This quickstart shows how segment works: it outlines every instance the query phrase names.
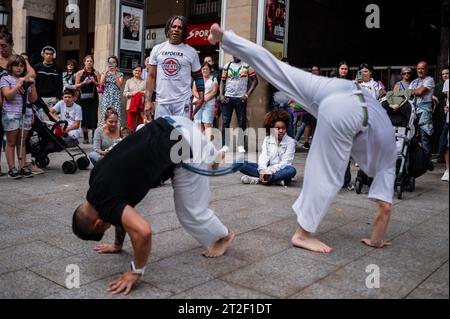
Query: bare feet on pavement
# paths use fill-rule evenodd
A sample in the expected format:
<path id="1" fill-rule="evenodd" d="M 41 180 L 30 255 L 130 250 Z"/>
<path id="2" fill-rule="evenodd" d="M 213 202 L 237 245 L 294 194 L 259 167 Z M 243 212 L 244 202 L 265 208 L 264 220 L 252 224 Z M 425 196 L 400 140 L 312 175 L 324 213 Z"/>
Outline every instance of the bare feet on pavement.
<path id="1" fill-rule="evenodd" d="M 201 254 L 205 257 L 211 258 L 215 258 L 220 257 L 224 255 L 231 244 L 235 236 L 235 234 L 233 230 L 229 230 L 229 232 L 227 236 L 219 240 L 213 245 Z"/>
<path id="2" fill-rule="evenodd" d="M 292 244 L 296 247 L 305 249 L 313 252 L 324 253 L 330 253 L 332 250 L 332 248 L 326 245 L 314 237 L 309 233 L 299 228 L 294 235 L 292 239 Z"/>

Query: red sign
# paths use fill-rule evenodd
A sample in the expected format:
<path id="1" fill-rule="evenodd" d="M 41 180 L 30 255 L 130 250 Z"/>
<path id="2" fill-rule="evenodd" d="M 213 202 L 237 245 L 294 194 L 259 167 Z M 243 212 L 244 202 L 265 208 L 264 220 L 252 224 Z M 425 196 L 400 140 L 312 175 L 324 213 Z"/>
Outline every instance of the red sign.
<path id="1" fill-rule="evenodd" d="M 211 45 L 208 40 L 208 38 L 212 24 L 212 23 L 208 24 L 204 24 L 190 25 L 188 27 L 188 32 L 186 40 L 186 43 L 192 46 L 202 46 Z"/>

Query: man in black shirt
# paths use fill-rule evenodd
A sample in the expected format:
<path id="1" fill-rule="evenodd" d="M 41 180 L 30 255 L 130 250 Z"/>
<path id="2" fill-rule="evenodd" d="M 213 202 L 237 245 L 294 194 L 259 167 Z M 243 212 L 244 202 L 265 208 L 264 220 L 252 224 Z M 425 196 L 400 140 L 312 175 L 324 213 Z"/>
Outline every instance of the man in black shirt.
<path id="1" fill-rule="evenodd" d="M 36 82 L 36 86 L 39 97 L 44 101 L 48 108 L 53 107 L 58 101 L 62 99 L 63 90 L 63 86 L 62 71 L 56 67 L 54 61 L 56 57 L 56 51 L 53 47 L 47 46 L 42 49 L 41 55 L 42 55 L 44 61 L 34 66 L 37 75 Z"/>
<path id="2" fill-rule="evenodd" d="M 217 158 L 223 158 L 223 153 L 217 151 L 188 118 L 170 117 L 171 125 L 167 118 L 161 118 L 149 124 L 114 147 L 98 164 L 92 171 L 89 182 L 90 188 L 85 202 L 77 208 L 73 216 L 73 231 L 80 239 L 101 241 L 105 231 L 113 225 L 116 227 L 116 239 L 114 245 L 97 245 L 96 250 L 100 253 L 115 253 L 121 250 L 126 232 L 130 237 L 134 251 L 134 260 L 131 264 L 132 271 L 125 273 L 110 285 L 109 291 L 114 294 L 124 292 L 128 294 L 134 284 L 144 272 L 151 248 L 151 226 L 134 208 L 146 195 L 150 189 L 158 187 L 160 183 L 172 177 L 176 213 L 184 229 L 208 249 L 202 254 L 206 257 L 218 257 L 224 254 L 234 238 L 234 232 L 225 227 L 208 207 L 209 201 L 209 178 L 192 173 L 184 168 L 180 168 L 177 164 L 191 160 L 201 167 L 208 164 L 214 164 Z"/>

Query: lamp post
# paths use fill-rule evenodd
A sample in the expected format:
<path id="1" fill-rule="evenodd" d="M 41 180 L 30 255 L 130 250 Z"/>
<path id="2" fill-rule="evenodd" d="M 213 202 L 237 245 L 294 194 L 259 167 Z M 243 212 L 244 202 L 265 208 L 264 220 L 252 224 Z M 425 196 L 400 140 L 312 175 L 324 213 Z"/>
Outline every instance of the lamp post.
<path id="1" fill-rule="evenodd" d="M 4 4 L 4 1 L 0 1 L 0 26 L 7 26 L 8 23 L 9 13 L 6 8 Z"/>

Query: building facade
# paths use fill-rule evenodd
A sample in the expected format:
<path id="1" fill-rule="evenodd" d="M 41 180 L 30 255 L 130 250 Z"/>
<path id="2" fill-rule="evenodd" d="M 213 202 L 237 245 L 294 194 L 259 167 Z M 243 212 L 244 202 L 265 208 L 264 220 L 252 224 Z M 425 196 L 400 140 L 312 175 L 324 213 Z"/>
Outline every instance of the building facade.
<path id="1" fill-rule="evenodd" d="M 198 50 L 201 59 L 209 54 L 222 66 L 231 59 L 217 46 L 211 46 L 206 40 L 210 24 L 217 22 L 243 36 L 268 48 L 279 57 L 289 57 L 291 64 L 303 68 L 320 65 L 327 74 L 342 60 L 347 60 L 353 67 L 365 61 L 380 67 L 379 78 L 389 81 L 389 72 L 396 72 L 395 66 L 414 65 L 418 60 L 425 59 L 437 68 L 448 64 L 448 12 L 449 0 L 425 2 L 419 0 L 401 1 L 396 5 L 387 0 L 366 0 L 353 2 L 341 0 L 306 0 L 302 1 L 272 0 L 106 0 L 5 0 L 0 2 L 11 14 L 7 25 L 13 33 L 16 53 L 27 52 L 34 63 L 40 61 L 40 49 L 46 45 L 54 46 L 58 52 L 57 62 L 61 68 L 69 58 L 81 62 L 85 54 L 94 54 L 96 68 L 102 70 L 106 67 L 108 55 L 119 55 L 122 69 L 126 71 L 135 64 L 142 63 L 153 47 L 164 40 L 164 25 L 169 17 L 175 15 L 187 16 L 190 23 L 188 43 Z M 260 84 L 248 103 L 248 118 L 250 127 L 258 127 L 262 125 L 264 115 L 268 108 L 269 92 L 267 83 L 261 78 Z M 130 18 L 133 32 L 124 37 L 123 26 Z M 376 3 L 378 8 L 378 29 L 376 10 L 370 11 L 369 5 Z"/>

